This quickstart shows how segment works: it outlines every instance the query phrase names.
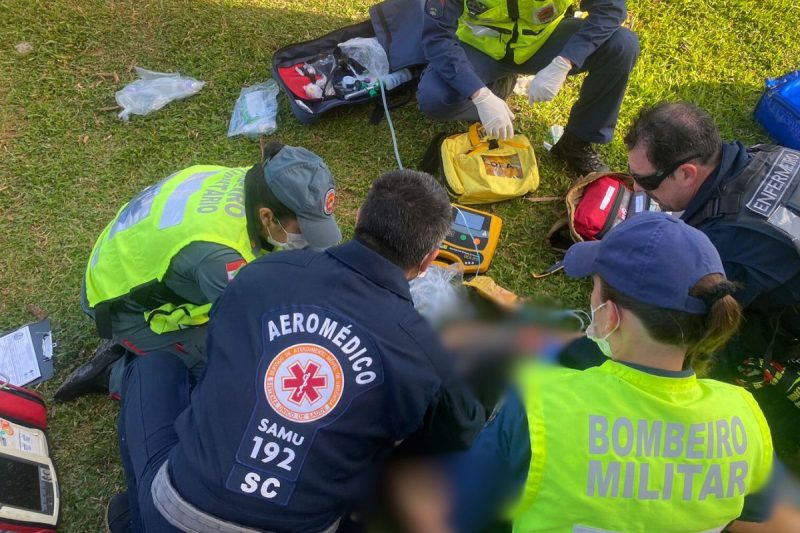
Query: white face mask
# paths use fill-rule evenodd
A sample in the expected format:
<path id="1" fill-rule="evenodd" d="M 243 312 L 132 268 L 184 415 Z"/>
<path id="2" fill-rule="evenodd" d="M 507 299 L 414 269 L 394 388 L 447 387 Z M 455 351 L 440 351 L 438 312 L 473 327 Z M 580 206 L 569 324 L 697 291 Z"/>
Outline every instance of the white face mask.
<path id="1" fill-rule="evenodd" d="M 267 226 L 267 241 L 273 246 L 279 249 L 291 250 L 302 249 L 309 247 L 309 243 L 305 239 L 302 234 L 288 232 L 282 225 L 280 221 L 276 219 L 277 222 L 286 235 L 287 239 L 285 242 L 276 241 L 272 236 Z"/>
<path id="2" fill-rule="evenodd" d="M 594 320 L 596 312 L 609 303 L 608 301 L 603 303 L 596 308 L 591 308 L 591 321 L 586 330 L 586 337 L 596 343 L 601 352 L 608 358 L 612 358 L 612 351 L 609 343 L 607 339 L 612 334 L 620 327 L 619 318 L 615 327 L 611 331 L 601 338 L 597 336 L 596 331 L 597 327 Z"/>

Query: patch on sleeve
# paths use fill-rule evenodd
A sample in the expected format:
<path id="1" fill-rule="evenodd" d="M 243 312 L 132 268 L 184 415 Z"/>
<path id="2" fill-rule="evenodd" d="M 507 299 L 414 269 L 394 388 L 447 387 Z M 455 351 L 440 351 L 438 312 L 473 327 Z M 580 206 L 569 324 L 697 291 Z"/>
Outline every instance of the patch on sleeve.
<path id="1" fill-rule="evenodd" d="M 425 6 L 425 10 L 427 14 L 433 18 L 437 19 L 442 17 L 444 13 L 445 9 L 446 0 L 426 0 Z"/>
<path id="2" fill-rule="evenodd" d="M 228 282 L 231 282 L 240 269 L 247 263 L 243 258 L 239 260 L 227 263 L 226 266 L 227 278 Z"/>
<path id="3" fill-rule="evenodd" d="M 534 23 L 545 24 L 551 22 L 556 16 L 557 12 L 555 7 L 552 3 L 545 6 L 535 10 L 534 13 Z"/>

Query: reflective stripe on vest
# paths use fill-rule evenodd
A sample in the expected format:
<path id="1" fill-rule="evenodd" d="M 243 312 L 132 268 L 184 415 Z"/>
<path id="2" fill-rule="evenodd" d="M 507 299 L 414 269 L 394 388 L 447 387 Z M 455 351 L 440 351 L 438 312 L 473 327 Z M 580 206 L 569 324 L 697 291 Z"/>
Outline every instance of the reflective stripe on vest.
<path id="1" fill-rule="evenodd" d="M 104 230 L 95 244 L 86 272 L 86 294 L 89 306 L 94 308 L 98 303 L 112 301 L 130 294 L 134 291 L 162 280 L 174 256 L 190 243 L 201 241 L 214 243 L 234 249 L 249 263 L 254 257 L 247 231 L 244 203 L 244 179 L 248 168 L 231 168 L 204 165 L 187 168 L 144 190 L 120 210 L 115 218 Z"/>
<path id="2" fill-rule="evenodd" d="M 541 47 L 553 32 L 571 4 L 571 0 L 465 0 L 463 13 L 456 33 L 461 41 L 474 47 L 496 60 L 500 60 L 507 57 L 517 64 L 522 64 L 533 56 Z"/>
<path id="3" fill-rule="evenodd" d="M 524 492 L 514 514 L 514 531 L 693 531 L 718 531 L 741 514 L 745 495 L 757 491 L 768 479 L 772 462 L 772 445 L 767 423 L 751 395 L 742 388 L 696 377 L 670 378 L 651 375 L 610 360 L 599 367 L 583 371 L 528 365 L 521 374 L 520 385 L 529 424 L 532 458 Z"/>

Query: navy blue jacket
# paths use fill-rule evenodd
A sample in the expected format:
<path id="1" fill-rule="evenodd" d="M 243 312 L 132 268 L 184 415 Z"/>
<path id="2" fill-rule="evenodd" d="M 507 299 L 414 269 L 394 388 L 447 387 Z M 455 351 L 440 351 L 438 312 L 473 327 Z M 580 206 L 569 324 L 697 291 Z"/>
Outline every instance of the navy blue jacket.
<path id="1" fill-rule="evenodd" d="M 728 278 L 743 284 L 743 288 L 736 294 L 737 300 L 746 308 L 761 310 L 780 309 L 800 302 L 800 261 L 796 250 L 790 241 L 766 238 L 763 233 L 739 226 L 732 221 L 708 220 L 700 223 L 696 226 L 709 237 L 719 252 Z M 720 164 L 705 181 L 682 215 L 682 220 L 689 220 L 711 199 L 718 194 L 722 186 L 731 181 L 749 164 L 751 158 L 745 146 L 738 142 L 724 143 Z"/>
<path id="2" fill-rule="evenodd" d="M 466 57 L 464 50 L 455 33 L 464 8 L 464 0 L 424 0 L 421 40 L 426 60 L 439 75 L 464 98 L 468 98 L 486 84 L 477 75 Z M 627 15 L 625 0 L 581 0 L 580 5 L 582 10 L 590 12 L 586 22 L 567 42 L 560 54 L 580 68 L 588 56 L 600 47 L 621 26 Z"/>
<path id="3" fill-rule="evenodd" d="M 209 328 L 207 372 L 193 393 L 190 406 L 175 422 L 180 443 L 169 453 L 170 473 L 176 489 L 190 503 L 221 518 L 272 531 L 318 531 L 330 525 L 373 487 L 378 462 L 401 441 L 408 439 L 429 450 L 465 449 L 484 422 L 483 410 L 452 372 L 450 361 L 429 325 L 413 308 L 408 283 L 400 269 L 360 243 L 353 241 L 323 252 L 299 251 L 268 255 L 243 268 L 215 306 Z"/>

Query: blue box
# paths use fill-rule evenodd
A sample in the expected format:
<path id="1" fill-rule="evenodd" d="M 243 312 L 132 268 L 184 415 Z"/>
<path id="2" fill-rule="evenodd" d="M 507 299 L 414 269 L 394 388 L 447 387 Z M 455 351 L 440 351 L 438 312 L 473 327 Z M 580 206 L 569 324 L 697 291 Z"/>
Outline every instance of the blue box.
<path id="1" fill-rule="evenodd" d="M 793 71 L 781 77 L 768 79 L 765 84 L 765 91 L 757 105 L 754 113 L 754 117 L 778 144 L 787 147 L 800 150 L 800 71 Z"/>

